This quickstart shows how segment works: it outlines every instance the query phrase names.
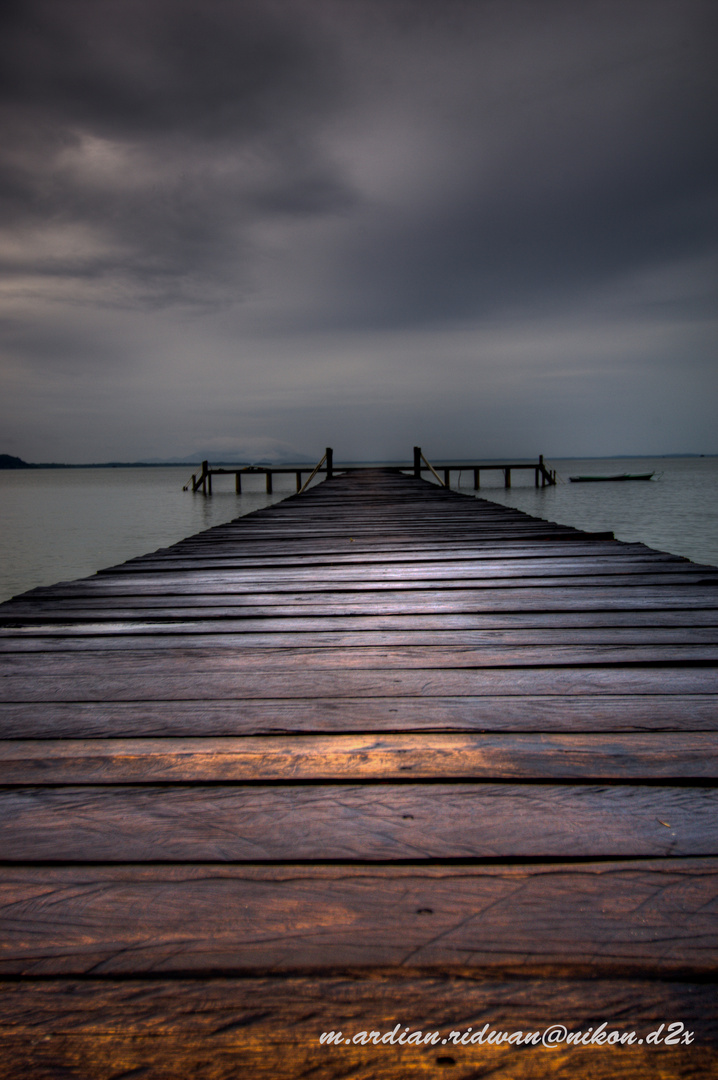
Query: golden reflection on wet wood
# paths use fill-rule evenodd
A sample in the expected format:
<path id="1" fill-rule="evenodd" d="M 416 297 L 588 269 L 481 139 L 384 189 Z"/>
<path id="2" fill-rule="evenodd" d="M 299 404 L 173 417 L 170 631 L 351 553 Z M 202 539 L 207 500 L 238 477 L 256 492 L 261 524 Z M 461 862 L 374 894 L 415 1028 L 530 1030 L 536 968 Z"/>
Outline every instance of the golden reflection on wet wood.
<path id="1" fill-rule="evenodd" d="M 718 732 L 664 733 L 659 746 L 653 734 L 631 733 L 607 735 L 537 734 L 408 735 L 250 736 L 241 738 L 13 740 L 0 743 L 0 764 L 5 784 L 111 783 L 174 781 L 185 782 L 231 781 L 240 782 L 274 781 L 442 779 L 554 779 L 579 780 L 674 779 L 714 780 L 718 778 Z"/>

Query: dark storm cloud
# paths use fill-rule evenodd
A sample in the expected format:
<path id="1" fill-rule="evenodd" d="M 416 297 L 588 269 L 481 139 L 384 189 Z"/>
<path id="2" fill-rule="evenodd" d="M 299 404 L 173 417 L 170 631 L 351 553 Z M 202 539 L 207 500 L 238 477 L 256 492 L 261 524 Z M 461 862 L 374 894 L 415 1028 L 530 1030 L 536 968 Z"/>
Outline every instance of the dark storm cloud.
<path id="1" fill-rule="evenodd" d="M 560 183 L 536 205 L 527 186 L 522 192 L 497 191 L 493 197 L 479 203 L 470 194 L 447 205 L 437 204 L 427 222 L 422 213 L 384 224 L 375 234 L 361 237 L 342 252 L 345 296 L 352 284 L 363 298 L 363 308 L 342 309 L 341 296 L 337 297 L 336 313 L 356 323 L 370 316 L 381 325 L 405 325 L 455 318 L 476 318 L 523 308 L 534 314 L 537 308 L 559 309 L 592 290 L 623 275 L 693 256 L 701 257 L 716 250 L 715 207 L 707 176 L 684 174 L 671 190 L 648 165 L 636 173 L 616 177 L 602 189 L 587 183 L 580 192 Z M 713 313 L 714 298 L 706 296 L 708 313 Z"/>
<path id="2" fill-rule="evenodd" d="M 210 0 L 202 4 L 187 0 L 24 0 L 3 7 L 3 95 L 6 102 L 51 122 L 85 124 L 104 136 L 135 136 L 143 134 L 163 139 L 177 132 L 203 138 L 259 132 L 286 122 L 308 107 L 320 108 L 336 85 L 330 71 L 331 59 L 322 48 L 318 29 L 303 17 L 302 6 L 277 2 L 237 3 L 232 0 Z"/>
<path id="3" fill-rule="evenodd" d="M 388 325 L 486 315 L 507 305 L 555 302 L 626 270 L 702 252 L 715 240 L 715 140 L 706 137 L 711 106 L 710 4 L 587 4 L 580 16 L 566 3 L 293 3 L 166 0 L 30 0 L 5 8 L 1 55 L 4 164 L 0 206 L 13 234 L 23 225 L 51 231 L 48 244 L 11 246 L 3 261 L 5 272 L 64 277 L 121 278 L 135 299 L 223 301 L 252 292 L 263 249 L 262 225 L 298 218 L 347 215 L 347 228 L 337 240 L 330 237 L 316 262 L 326 293 L 305 306 L 304 323 Z M 417 138 L 416 173 L 404 172 L 400 193 L 366 192 L 337 148 L 367 121 L 383 123 L 399 138 Z M 380 158 L 391 146 L 368 146 Z"/>
<path id="4" fill-rule="evenodd" d="M 378 214 L 342 248 L 333 313 L 354 323 L 372 318 L 384 325 L 491 315 L 509 308 L 559 307 L 601 285 L 667 263 L 717 252 L 718 141 L 713 134 L 716 119 L 715 20 L 709 5 L 585 5 L 578 20 L 567 5 L 517 5 L 527 19 L 514 25 L 508 44 L 505 27 L 477 18 L 469 20 L 469 49 L 465 38 L 446 42 L 411 41 L 413 46 L 446 66 L 464 63 L 465 79 L 433 93 L 424 114 L 421 84 L 415 111 L 408 102 L 402 112 L 408 127 L 418 121 L 433 125 L 433 141 L 418 167 L 437 169 L 437 180 L 426 194 L 410 181 L 390 216 Z M 486 77 L 481 65 L 494 51 L 502 59 Z M 341 304 L 353 286 L 362 304 Z"/>
<path id="5" fill-rule="evenodd" d="M 191 301 L 193 287 L 207 300 L 207 281 L 243 264 L 253 246 L 246 231 L 265 216 L 308 215 L 345 205 L 350 195 L 329 162 L 313 152 L 304 116 L 316 117 L 336 107 L 341 90 L 332 55 L 298 5 L 262 4 L 62 0 L 32 1 L 5 9 L 1 33 L 3 164 L 0 206 L 7 225 L 63 229 L 79 224 L 96 233 L 96 245 L 74 244 L 68 252 L 50 250 L 33 260 L 32 272 L 62 275 L 130 275 L 139 290 L 174 290 Z M 28 257 L 26 248 L 18 257 L 4 256 L 5 271 L 21 272 Z"/>
<path id="6" fill-rule="evenodd" d="M 355 431 L 355 454 L 375 418 L 407 409 L 403 431 L 430 416 L 453 439 L 458 415 L 471 433 L 477 408 L 493 411 L 496 434 L 527 429 L 516 414 L 517 382 L 525 393 L 525 417 L 539 400 L 558 402 L 567 416 L 592 386 L 597 440 L 622 371 L 637 413 L 646 376 L 660 366 L 668 410 L 677 394 L 665 372 L 679 355 L 686 375 L 682 416 L 705 401 L 715 344 L 716 230 L 716 5 L 709 0 L 203 0 L 19 0 L 0 9 L 0 321 L 0 347 L 22 407 L 6 414 L 15 452 L 27 453 L 16 417 L 32 424 L 38 381 L 55 374 L 38 423 L 62 441 L 63 395 L 77 403 L 77 382 L 87 376 L 72 428 L 95 416 L 82 447 L 111 429 L 116 441 L 98 456 L 120 456 L 128 414 L 151 416 L 153 456 L 208 444 L 206 431 L 227 440 L 240 422 L 258 438 L 310 437 L 340 407 L 353 412 L 338 432 Z M 189 433 L 183 448 L 164 447 L 182 425 Z M 633 424 L 637 438 L 650 438 L 650 418 Z"/>

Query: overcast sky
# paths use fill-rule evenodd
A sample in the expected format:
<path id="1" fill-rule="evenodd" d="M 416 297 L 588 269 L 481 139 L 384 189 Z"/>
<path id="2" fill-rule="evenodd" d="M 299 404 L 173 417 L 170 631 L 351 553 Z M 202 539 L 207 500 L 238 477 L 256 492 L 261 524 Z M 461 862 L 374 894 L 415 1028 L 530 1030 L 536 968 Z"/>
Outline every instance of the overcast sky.
<path id="1" fill-rule="evenodd" d="M 0 357 L 0 450 L 33 461 L 93 461 L 188 455 L 317 457 L 330 444 L 340 459 L 409 458 L 415 442 L 432 458 L 718 451 L 716 164 L 718 4 L 713 0 L 59 0 L 6 0 L 0 20 Z"/>

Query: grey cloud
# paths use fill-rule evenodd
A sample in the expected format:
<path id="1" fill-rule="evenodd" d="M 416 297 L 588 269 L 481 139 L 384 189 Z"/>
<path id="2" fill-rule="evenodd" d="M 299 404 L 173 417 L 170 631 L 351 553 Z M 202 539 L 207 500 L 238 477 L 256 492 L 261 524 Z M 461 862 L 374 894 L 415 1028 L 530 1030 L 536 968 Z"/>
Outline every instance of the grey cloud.
<path id="1" fill-rule="evenodd" d="M 0 64 L 6 72 L 0 100 L 5 130 L 0 206 L 8 226 L 81 226 L 97 233 L 102 251 L 68 260 L 39 256 L 33 269 L 40 274 L 92 276 L 115 273 L 135 280 L 136 294 L 165 299 L 208 299 L 206 283 L 240 270 L 253 255 L 250 231 L 262 216 L 315 214 L 346 206 L 352 195 L 329 160 L 312 146 L 315 117 L 338 107 L 342 89 L 332 56 L 315 27 L 302 16 L 301 8 L 277 4 L 91 2 L 69 0 L 61 5 L 34 0 L 6 15 Z M 6 256 L 4 270 L 17 273 L 21 266 Z"/>
<path id="2" fill-rule="evenodd" d="M 153 302 L 226 300 L 252 292 L 253 267 L 261 256 L 261 226 L 277 219 L 338 214 L 352 219 L 339 250 L 326 249 L 328 304 L 317 297 L 316 318 L 336 323 L 388 325 L 472 316 L 585 288 L 621 270 L 699 250 L 714 240 L 715 143 L 706 139 L 710 70 L 703 37 L 707 9 L 699 2 L 678 19 L 675 4 L 589 6 L 578 20 L 571 5 L 482 4 L 405 4 L 252 3 L 113 0 L 33 0 L 10 9 L 3 36 L 4 108 L 15 119 L 6 126 L 4 181 L 0 201 L 12 223 L 81 225 L 97 234 L 97 250 L 36 258 L 37 274 L 122 277 Z M 407 170 L 397 205 L 364 195 L 333 149 L 369 116 L 380 119 L 384 108 L 395 125 L 431 139 L 445 163 L 432 186 Z M 435 168 L 429 148 L 416 167 Z M 651 9 L 657 28 L 640 24 Z M 10 256 L 5 270 L 20 271 Z"/>
<path id="3" fill-rule="evenodd" d="M 145 133 L 164 138 L 174 131 L 191 132 L 200 139 L 275 127 L 278 113 L 285 123 L 305 107 L 319 108 L 328 100 L 328 91 L 338 92 L 329 54 L 323 49 L 318 28 L 303 17 L 302 7 L 274 2 L 248 3 L 214 0 L 199 4 L 189 0 L 71 0 L 31 0 L 5 9 L 2 58 L 5 75 L 2 85 L 4 101 L 58 120 L 89 124 L 98 134 L 118 136 Z"/>
<path id="4" fill-rule="evenodd" d="M 498 412 L 509 409 L 506 380 L 523 378 L 528 352 L 545 358 L 561 320 L 585 327 L 587 342 L 572 372 L 546 367 L 568 403 L 584 377 L 613 388 L 631 325 L 646 336 L 639 370 L 651 369 L 656 327 L 668 326 L 689 357 L 706 353 L 716 286 L 716 6 L 700 0 L 331 0 L 25 0 L 3 5 L 0 17 L 0 263 L 5 282 L 0 314 L 14 313 L 4 338 L 5 356 L 28 370 L 61 373 L 148 370 L 147 387 L 172 386 L 172 409 L 147 389 L 147 410 L 166 408 L 168 438 L 183 414 L 197 422 L 197 386 L 207 387 L 206 418 L 211 428 L 212 400 L 226 400 L 223 425 L 248 385 L 256 430 L 279 439 L 290 409 L 294 443 L 345 400 L 357 446 L 380 396 L 381 370 L 422 378 L 436 361 L 416 354 L 424 333 L 457 390 L 446 399 L 443 416 L 461 412 L 473 369 Z M 436 397 L 428 381 L 402 422 L 406 431 Z M 517 325 L 537 336 L 516 346 Z M 402 407 L 398 389 L 381 414 Z M 126 394 L 125 414 L 145 388 Z M 279 392 L 291 381 L 290 407 Z M 596 356 L 614 356 L 604 372 Z"/>

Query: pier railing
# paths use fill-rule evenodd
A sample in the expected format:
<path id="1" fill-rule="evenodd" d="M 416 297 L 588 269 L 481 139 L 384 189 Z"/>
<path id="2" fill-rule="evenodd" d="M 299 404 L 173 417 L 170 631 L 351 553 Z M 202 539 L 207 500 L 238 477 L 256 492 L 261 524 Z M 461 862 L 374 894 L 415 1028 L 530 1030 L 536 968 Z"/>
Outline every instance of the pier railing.
<path id="1" fill-rule="evenodd" d="M 330 480 L 336 471 L 344 473 L 360 471 L 374 467 L 370 465 L 342 465 L 335 469 L 332 448 L 327 447 L 325 453 L 316 466 L 296 464 L 283 466 L 251 465 L 234 468 L 210 465 L 208 461 L 202 461 L 200 474 L 194 474 L 182 490 L 202 491 L 204 495 L 212 495 L 212 477 L 219 475 L 235 475 L 235 493 L 242 494 L 242 477 L 250 475 L 265 475 L 266 493 L 273 493 L 273 475 L 295 474 L 297 494 L 303 492 L 318 474 L 323 474 Z M 480 490 L 481 471 L 499 471 L 503 473 L 505 489 L 511 487 L 512 471 L 533 470 L 536 487 L 555 486 L 557 473 L 546 466 L 543 455 L 539 455 L 538 461 L 441 463 L 438 471 L 425 457 L 420 447 L 414 447 L 413 474 L 417 479 L 428 471 L 442 486 L 450 487 L 451 472 L 473 471 L 474 490 Z M 412 464 L 400 464 L 395 466 L 398 473 L 412 470 Z M 443 481 L 438 472 L 443 471 Z"/>
<path id="2" fill-rule="evenodd" d="M 326 478 L 331 480 L 333 473 L 333 452 L 332 448 L 326 448 L 325 453 L 302 487 L 298 489 L 300 494 L 305 491 L 311 482 L 315 475 L 319 472 L 323 465 L 326 465 Z M 299 484 L 300 478 L 298 476 L 297 483 Z"/>
<path id="3" fill-rule="evenodd" d="M 546 467 L 543 455 L 539 455 L 538 462 L 484 462 L 442 463 L 440 468 L 444 475 L 443 485 L 449 488 L 451 472 L 473 471 L 474 489 L 480 490 L 480 475 L 482 471 L 501 471 L 504 476 L 504 488 L 511 488 L 511 471 L 533 470 L 535 487 L 555 486 L 557 482 L 556 471 Z M 418 478 L 422 472 L 429 471 L 442 483 L 435 468 L 425 458 L 420 447 L 414 447 L 414 476 Z M 424 465 L 420 465 L 423 459 Z"/>
<path id="4" fill-rule="evenodd" d="M 414 447 L 414 463 L 413 468 L 415 478 L 421 478 L 422 467 L 421 462 L 423 461 L 425 465 L 437 480 L 440 485 L 445 487 L 449 487 L 449 480 L 445 471 L 445 480 L 442 481 L 435 469 L 424 456 L 420 447 Z"/>

